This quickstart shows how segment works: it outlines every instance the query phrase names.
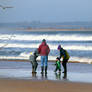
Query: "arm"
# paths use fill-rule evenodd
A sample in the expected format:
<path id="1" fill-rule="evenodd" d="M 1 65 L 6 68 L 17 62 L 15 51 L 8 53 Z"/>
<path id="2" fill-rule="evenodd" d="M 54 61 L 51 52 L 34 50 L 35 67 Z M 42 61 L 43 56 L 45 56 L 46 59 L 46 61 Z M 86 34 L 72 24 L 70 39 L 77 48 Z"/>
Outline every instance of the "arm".
<path id="1" fill-rule="evenodd" d="M 38 49 L 38 53 L 40 54 L 41 50 L 41 44 Z"/>
<path id="2" fill-rule="evenodd" d="M 47 50 L 48 48 L 47 53 L 48 55 L 50 51 L 50 49 L 48 45 L 47 44 Z"/>

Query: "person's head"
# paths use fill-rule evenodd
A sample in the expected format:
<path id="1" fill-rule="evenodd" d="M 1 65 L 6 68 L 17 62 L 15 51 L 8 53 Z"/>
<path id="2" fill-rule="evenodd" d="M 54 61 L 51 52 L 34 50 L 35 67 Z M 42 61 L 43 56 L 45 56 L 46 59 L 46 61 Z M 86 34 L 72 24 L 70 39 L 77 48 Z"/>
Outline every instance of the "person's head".
<path id="1" fill-rule="evenodd" d="M 42 42 L 46 42 L 45 38 L 44 40 L 43 38 Z"/>
<path id="2" fill-rule="evenodd" d="M 38 54 L 38 50 L 37 48 L 34 52 L 34 55 L 38 55 L 39 53 Z"/>
<path id="3" fill-rule="evenodd" d="M 61 59 L 58 57 L 57 56 L 56 61 Z"/>
<path id="4" fill-rule="evenodd" d="M 59 44 L 57 49 L 60 50 L 61 48 L 61 44 L 60 46 Z"/>

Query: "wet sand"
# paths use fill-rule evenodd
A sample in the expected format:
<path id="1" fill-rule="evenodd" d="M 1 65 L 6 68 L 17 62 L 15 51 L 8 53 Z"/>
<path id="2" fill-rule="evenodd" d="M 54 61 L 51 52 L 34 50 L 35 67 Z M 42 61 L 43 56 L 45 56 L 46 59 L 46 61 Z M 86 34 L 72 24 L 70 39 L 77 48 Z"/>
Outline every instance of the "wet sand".
<path id="1" fill-rule="evenodd" d="M 92 84 L 86 83 L 81 83 L 67 82 L 59 82 L 46 80 L 42 81 L 25 80 L 19 80 L 5 79 L 0 79 L 0 92 L 92 92 Z"/>
<path id="2" fill-rule="evenodd" d="M 91 70 L 92 66 L 91 64 L 69 63 L 67 64 L 68 70 L 67 76 L 61 72 L 61 74 L 53 72 L 55 68 L 55 66 L 53 66 L 54 62 L 49 62 L 48 73 L 47 75 L 41 75 L 40 72 L 40 61 L 37 69 L 37 73 L 36 75 L 31 73 L 32 72 L 31 69 L 32 68 L 30 63 L 28 62 L 19 62 L 11 61 L 13 62 L 5 61 L 0 61 L 0 92 L 59 92 L 57 91 L 62 92 L 91 92 L 92 90 L 92 68 Z M 63 72 L 63 69 L 62 70 Z"/>

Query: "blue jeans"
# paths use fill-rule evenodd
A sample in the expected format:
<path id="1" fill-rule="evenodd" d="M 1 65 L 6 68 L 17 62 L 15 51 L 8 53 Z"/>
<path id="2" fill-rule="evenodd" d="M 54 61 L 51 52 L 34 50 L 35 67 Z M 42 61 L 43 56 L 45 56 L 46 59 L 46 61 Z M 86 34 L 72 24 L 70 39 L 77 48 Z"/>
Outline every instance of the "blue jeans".
<path id="1" fill-rule="evenodd" d="M 48 64 L 47 65 L 48 61 L 48 56 L 41 56 L 41 67 L 44 66 L 44 62 L 45 64 L 45 68 Z"/>

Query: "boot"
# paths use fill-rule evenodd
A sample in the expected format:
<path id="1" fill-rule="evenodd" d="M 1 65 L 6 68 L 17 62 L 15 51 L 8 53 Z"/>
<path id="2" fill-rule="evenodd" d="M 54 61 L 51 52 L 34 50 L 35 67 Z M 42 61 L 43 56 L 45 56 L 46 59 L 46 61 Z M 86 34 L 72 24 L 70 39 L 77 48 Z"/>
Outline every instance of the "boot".
<path id="1" fill-rule="evenodd" d="M 41 74 L 43 74 L 44 68 L 42 65 L 41 70 Z"/>
<path id="2" fill-rule="evenodd" d="M 47 66 L 45 66 L 45 74 L 47 74 Z"/>
<path id="3" fill-rule="evenodd" d="M 32 66 L 32 73 L 34 73 L 34 66 Z"/>

